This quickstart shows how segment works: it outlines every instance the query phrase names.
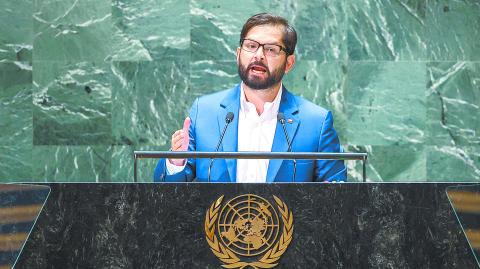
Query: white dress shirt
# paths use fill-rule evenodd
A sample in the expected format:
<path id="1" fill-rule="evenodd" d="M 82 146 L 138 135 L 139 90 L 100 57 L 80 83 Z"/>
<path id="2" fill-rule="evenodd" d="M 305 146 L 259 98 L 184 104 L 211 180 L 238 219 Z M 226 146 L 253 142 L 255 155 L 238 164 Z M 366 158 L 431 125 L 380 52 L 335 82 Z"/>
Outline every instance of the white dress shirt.
<path id="1" fill-rule="evenodd" d="M 262 115 L 258 115 L 254 104 L 247 102 L 242 83 L 238 128 L 238 151 L 259 151 L 270 152 L 272 147 L 277 121 L 277 116 L 279 108 L 282 91 L 281 85 L 279 91 L 273 102 L 265 102 Z M 236 178 L 238 183 L 262 183 L 266 182 L 267 171 L 269 163 L 269 159 L 237 159 L 237 165 Z"/>
<path id="2" fill-rule="evenodd" d="M 258 115 L 254 104 L 247 101 L 245 95 L 242 82 L 241 86 L 240 105 L 238 120 L 238 151 L 261 151 L 270 152 L 272 147 L 274 137 L 277 123 L 277 118 L 282 92 L 282 84 L 273 102 L 265 102 L 262 115 Z M 269 159 L 263 159 L 257 160 L 255 159 L 237 159 L 236 181 L 239 183 L 265 183 L 268 169 Z M 166 161 L 167 174 L 171 175 L 177 173 L 183 170 L 185 166 L 177 166 Z"/>

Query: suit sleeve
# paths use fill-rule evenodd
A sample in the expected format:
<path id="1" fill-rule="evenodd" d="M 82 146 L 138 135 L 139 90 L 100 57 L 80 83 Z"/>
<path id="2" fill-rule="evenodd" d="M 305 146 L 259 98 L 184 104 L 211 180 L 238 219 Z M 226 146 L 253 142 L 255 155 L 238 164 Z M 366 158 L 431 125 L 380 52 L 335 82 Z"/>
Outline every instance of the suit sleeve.
<path id="1" fill-rule="evenodd" d="M 321 181 L 319 182 L 328 181 L 347 181 L 347 171 L 343 160 L 318 160 L 316 164 L 315 173 L 315 181 Z M 338 136 L 333 126 L 333 117 L 330 111 L 326 115 L 322 128 L 318 148 L 318 152 L 344 152 L 340 144 Z"/>
<path id="2" fill-rule="evenodd" d="M 183 171 L 177 173 L 172 175 L 168 175 L 166 167 L 166 159 L 160 159 L 157 164 L 153 176 L 154 182 L 187 182 L 192 181 L 195 177 L 196 159 L 188 159 L 187 163 Z M 196 151 L 196 141 L 195 132 L 197 119 L 198 105 L 198 97 L 192 106 L 190 110 L 189 116 L 191 120 L 191 124 L 189 130 L 189 144 L 188 151 Z"/>

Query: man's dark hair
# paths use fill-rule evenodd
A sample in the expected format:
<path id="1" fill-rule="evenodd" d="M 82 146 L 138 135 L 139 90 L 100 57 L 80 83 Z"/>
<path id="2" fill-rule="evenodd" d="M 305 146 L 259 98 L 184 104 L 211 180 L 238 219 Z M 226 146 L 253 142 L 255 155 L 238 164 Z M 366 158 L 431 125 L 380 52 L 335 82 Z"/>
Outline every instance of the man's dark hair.
<path id="1" fill-rule="evenodd" d="M 279 25 L 283 26 L 284 30 L 283 37 L 283 43 L 285 44 L 287 55 L 293 55 L 297 41 L 297 35 L 295 29 L 289 24 L 287 20 L 282 17 L 274 15 L 267 13 L 259 13 L 249 18 L 243 26 L 240 37 L 240 45 L 250 29 L 256 26 L 263 25 Z"/>

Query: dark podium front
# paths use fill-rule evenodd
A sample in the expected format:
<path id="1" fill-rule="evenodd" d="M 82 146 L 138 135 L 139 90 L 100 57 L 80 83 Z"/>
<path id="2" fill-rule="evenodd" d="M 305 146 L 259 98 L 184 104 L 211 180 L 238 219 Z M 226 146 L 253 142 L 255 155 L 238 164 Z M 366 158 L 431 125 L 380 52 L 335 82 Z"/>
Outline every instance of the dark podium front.
<path id="1" fill-rule="evenodd" d="M 265 268 L 278 264 L 276 268 L 477 268 L 477 263 L 447 197 L 445 188 L 454 184 L 381 184 L 365 183 L 317 184 L 313 183 L 295 184 L 213 184 L 186 183 L 182 184 L 50 184 L 51 193 L 14 268 L 223 268 L 242 268 L 240 262 L 245 262 L 243 268 Z M 237 253 L 243 249 L 248 255 L 243 256 Z M 259 262 L 268 253 L 270 258 Z M 221 246 L 218 253 L 211 249 Z"/>

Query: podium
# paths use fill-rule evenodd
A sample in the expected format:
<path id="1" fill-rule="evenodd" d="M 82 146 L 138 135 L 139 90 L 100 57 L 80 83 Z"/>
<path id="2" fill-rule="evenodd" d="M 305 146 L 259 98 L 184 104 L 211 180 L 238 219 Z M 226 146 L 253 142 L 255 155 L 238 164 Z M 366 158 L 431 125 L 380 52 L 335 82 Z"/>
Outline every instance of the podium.
<path id="1" fill-rule="evenodd" d="M 14 268 L 223 268 L 243 268 L 267 268 L 270 264 L 276 268 L 477 268 L 477 263 L 445 192 L 446 188 L 457 184 L 398 183 L 322 183 L 242 184 L 166 183 L 162 184 L 49 184 L 51 191 L 47 201 Z"/>

